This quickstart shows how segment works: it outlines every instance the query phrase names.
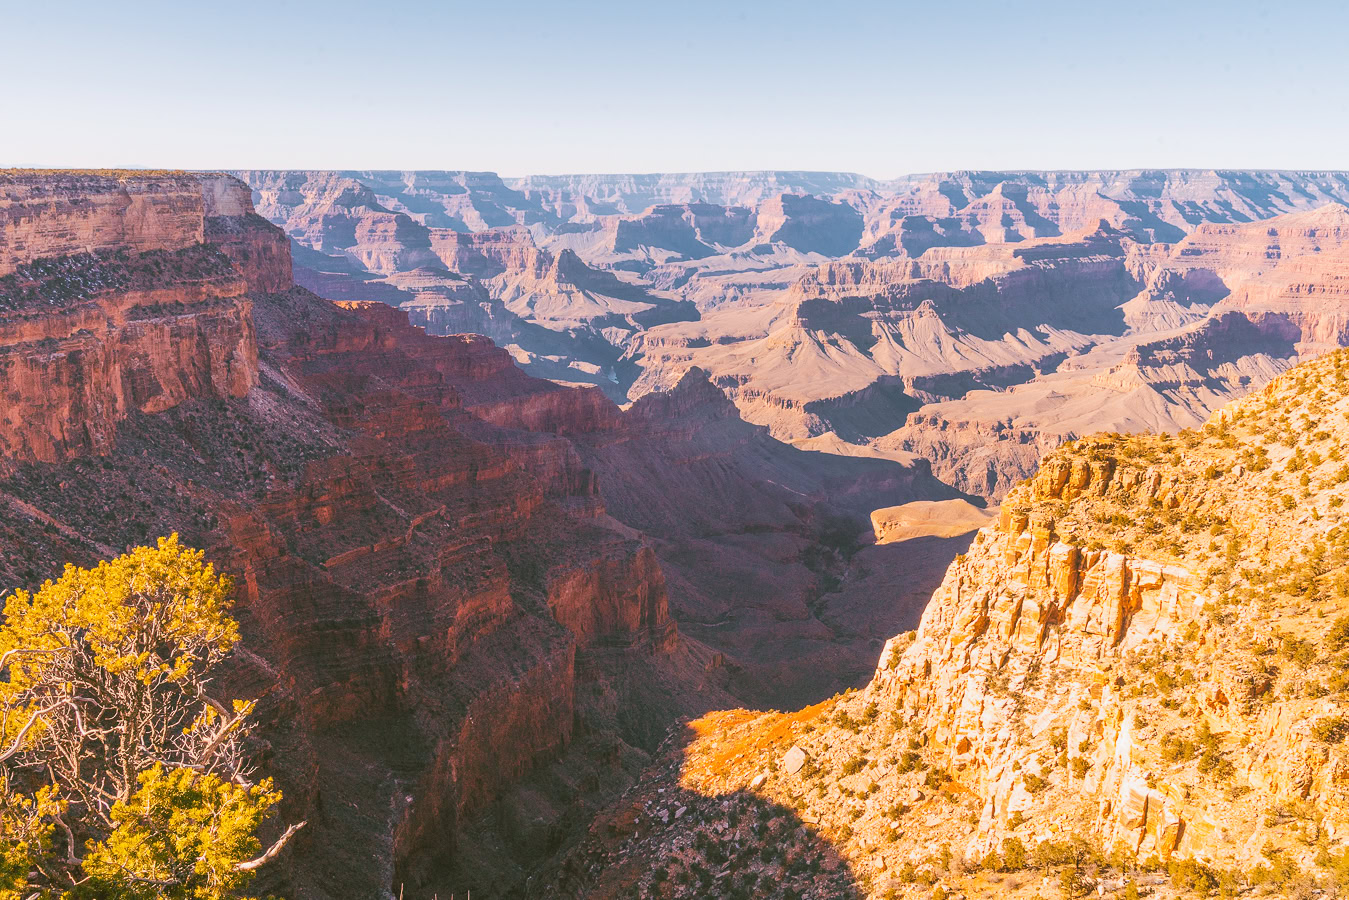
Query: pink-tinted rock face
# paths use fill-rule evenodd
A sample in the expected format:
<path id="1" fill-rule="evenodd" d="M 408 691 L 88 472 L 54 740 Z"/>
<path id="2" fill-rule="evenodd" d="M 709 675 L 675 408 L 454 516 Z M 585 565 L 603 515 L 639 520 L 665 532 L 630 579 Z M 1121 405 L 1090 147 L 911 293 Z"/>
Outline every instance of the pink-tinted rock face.
<path id="1" fill-rule="evenodd" d="M 622 646 L 624 641 L 634 641 L 666 650 L 673 649 L 678 636 L 669 617 L 664 580 L 654 553 L 646 547 L 637 555 L 623 554 L 586 561 L 579 566 L 551 571 L 547 588 L 549 606 L 554 616 L 577 635 L 583 645 Z"/>
<path id="2" fill-rule="evenodd" d="M 443 229 L 433 229 L 430 233 L 430 243 L 432 250 L 448 269 L 459 273 L 486 279 L 507 272 L 543 277 L 551 263 L 551 258 L 539 251 L 528 231 L 514 228 L 477 233 L 464 233 Z"/>
<path id="3" fill-rule="evenodd" d="M 10 460 L 58 461 L 72 455 L 106 452 L 112 445 L 118 424 L 134 411 L 157 413 L 196 397 L 244 397 L 259 380 L 249 293 L 286 290 L 291 284 L 289 245 L 280 231 L 253 213 L 248 188 L 229 176 L 127 173 L 0 173 L 0 384 L 9 399 L 0 421 L 0 447 Z"/>
<path id="4" fill-rule="evenodd" d="M 861 214 L 846 202 L 832 202 L 807 195 L 785 193 L 760 205 L 756 229 L 760 240 L 771 243 L 780 242 L 801 252 L 822 254 L 828 256 L 843 256 L 856 249 L 861 236 L 863 223 Z"/>
<path id="5" fill-rule="evenodd" d="M 238 216 L 211 216 L 206 219 L 205 240 L 220 249 L 242 274 L 250 290 L 267 293 L 284 291 L 293 284 L 291 259 L 289 242 L 279 230 L 250 210 Z"/>
<path id="6" fill-rule="evenodd" d="M 117 426 L 131 411 L 160 412 L 193 397 L 244 397 L 257 381 L 257 357 L 249 305 L 240 280 L 232 272 L 215 281 L 99 297 L 42 319 L 22 313 L 0 314 L 0 382 L 8 398 L 0 420 L 0 447 L 9 459 L 54 462 L 70 456 L 107 451 L 114 440 Z"/>
<path id="7" fill-rule="evenodd" d="M 158 249 L 177 250 L 202 242 L 206 207 L 201 177 L 182 173 L 148 177 L 136 174 L 22 173 L 0 172 L 0 276 L 12 272 L 19 266 L 35 259 L 106 250 L 139 252 Z"/>
<path id="8" fill-rule="evenodd" d="M 883 181 L 845 174 L 788 172 L 535 177 L 504 181 L 483 172 L 248 172 L 260 209 L 304 247 L 305 283 L 331 299 L 375 299 L 410 308 L 416 322 L 439 333 L 467 330 L 487 333 L 534 376 L 597 386 L 618 403 L 673 386 L 692 364 L 707 369 L 748 417 L 792 441 L 834 436 L 855 444 L 894 431 L 918 404 L 958 401 L 972 390 L 1021 386 L 1112 343 L 1117 348 L 1081 363 L 1122 385 L 1113 369 L 1137 334 L 1194 326 L 1229 292 L 1233 309 L 1246 302 L 1253 320 L 1304 315 L 1309 303 L 1339 303 L 1338 291 L 1319 269 L 1288 266 L 1276 285 L 1256 278 L 1240 291 L 1206 268 L 1158 268 L 1162 245 L 1207 228 L 1244 228 L 1259 220 L 1349 200 L 1349 181 L 1342 173 L 1167 170 L 1076 172 L 948 172 Z M 1135 407 L 1103 424 L 1128 428 L 1135 418 L 1163 428 L 1203 414 L 1208 399 L 1138 397 Z M 1336 343 L 1345 326 L 1332 312 L 1301 324 L 1309 347 Z M 1106 236 L 1118 244 L 1107 267 L 1081 261 L 1083 238 Z M 998 485 L 1025 474 L 1019 462 L 993 474 Z M 1178 418 L 1165 410 L 1194 405 Z M 1083 288 L 1081 303 L 1064 292 Z M 1265 377 L 1244 370 L 1235 379 Z"/>
<path id="9" fill-rule="evenodd" d="M 1173 248 L 1164 264 L 1183 272 L 1215 276 L 1230 292 L 1218 305 L 1218 311 L 1238 311 L 1253 320 L 1279 319 L 1297 325 L 1302 343 L 1322 348 L 1349 343 L 1349 208 L 1336 202 L 1319 209 L 1285 215 L 1254 223 L 1221 225 L 1203 224 Z"/>
<path id="10" fill-rule="evenodd" d="M 253 213 L 248 187 L 228 176 L 181 173 L 103 172 L 53 172 L 10 170 L 0 172 L 0 276 L 10 273 L 19 266 L 36 259 L 102 251 L 179 250 L 204 241 L 208 218 L 239 218 Z"/>

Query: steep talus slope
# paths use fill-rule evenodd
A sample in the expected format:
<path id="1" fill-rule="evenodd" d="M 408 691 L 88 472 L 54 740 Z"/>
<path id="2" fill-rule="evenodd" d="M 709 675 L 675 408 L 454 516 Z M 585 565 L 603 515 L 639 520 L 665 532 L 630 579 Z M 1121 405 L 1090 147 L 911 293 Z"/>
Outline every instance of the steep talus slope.
<path id="1" fill-rule="evenodd" d="M 1349 661 L 1349 463 L 1349 351 L 1337 351 L 1284 373 L 1263 390 L 1223 408 L 1200 430 L 1171 435 L 1098 435 L 1069 443 L 1047 457 L 1034 478 L 1009 492 L 999 515 L 952 566 L 916 629 L 890 640 L 868 687 L 794 714 L 730 711 L 700 719 L 616 809 L 660 809 L 665 803 L 645 785 L 676 786 L 697 817 L 592 838 L 560 884 L 570 896 L 603 896 L 619 879 L 662 896 L 696 896 L 716 874 L 715 863 L 765 835 L 742 827 L 747 806 L 789 811 L 802 824 L 717 885 L 783 895 L 784 877 L 815 870 L 818 885 L 838 869 L 814 864 L 822 840 L 846 861 L 850 889 L 867 896 L 929 896 L 934 881 L 968 896 L 1033 896 L 1053 874 L 1069 894 L 1124 895 L 1142 885 L 1158 897 L 1245 893 L 1303 896 L 1342 889 L 1349 836 L 1346 665 Z M 648 862 L 640 875 L 625 874 L 622 863 L 634 852 Z M 680 839 L 694 829 L 707 835 L 697 842 Z"/>
<path id="2" fill-rule="evenodd" d="M 481 338 L 456 337 L 474 348 L 472 365 L 463 371 L 444 362 L 440 339 L 403 337 L 394 357 L 373 356 L 358 367 L 400 385 L 400 359 L 407 355 L 435 368 L 453 390 L 464 410 L 491 427 L 467 432 L 497 447 L 568 494 L 562 502 L 571 513 L 649 540 L 668 585 L 672 613 L 682 632 L 718 654 L 727 688 L 755 702 L 793 704 L 819 697 L 823 685 L 847 686 L 863 680 L 881 643 L 896 628 L 917 620 L 911 608 L 851 615 L 839 611 L 857 601 L 847 591 L 848 583 L 883 562 L 890 575 L 913 583 L 912 592 L 927 596 L 960 543 L 946 542 L 873 561 L 863 551 L 863 536 L 872 507 L 956 495 L 932 477 L 920 459 L 901 465 L 889 460 L 857 459 L 803 452 L 774 440 L 765 429 L 744 422 L 725 395 L 694 369 L 670 392 L 650 394 L 622 412 L 597 389 L 562 387 L 525 376 L 505 353 Z M 382 336 L 408 332 L 405 313 L 374 302 L 354 305 Z"/>
<path id="3" fill-rule="evenodd" d="M 674 390 L 647 395 L 622 412 L 595 389 L 562 388 L 522 376 L 514 380 L 494 376 L 489 392 L 454 380 L 468 412 L 501 430 L 491 439 L 531 466 L 570 483 L 581 477 L 598 484 L 604 503 L 589 505 L 592 516 L 650 541 L 668 584 L 672 614 L 683 633 L 718 653 L 732 691 L 755 702 L 793 704 L 819 697 L 822 685 L 852 685 L 863 680 L 882 641 L 898 627 L 917 621 L 912 609 L 869 610 L 862 617 L 841 611 L 857 601 L 848 591 L 852 581 L 882 564 L 893 577 L 912 582 L 914 594 L 928 595 L 960 542 L 940 542 L 919 553 L 885 554 L 874 561 L 864 547 L 868 516 L 874 505 L 955 496 L 955 492 L 932 477 L 924 462 L 850 458 L 805 452 L 776 441 L 763 428 L 742 421 L 733 403 L 698 370 L 691 370 Z M 380 317 L 400 315 L 386 307 Z"/>

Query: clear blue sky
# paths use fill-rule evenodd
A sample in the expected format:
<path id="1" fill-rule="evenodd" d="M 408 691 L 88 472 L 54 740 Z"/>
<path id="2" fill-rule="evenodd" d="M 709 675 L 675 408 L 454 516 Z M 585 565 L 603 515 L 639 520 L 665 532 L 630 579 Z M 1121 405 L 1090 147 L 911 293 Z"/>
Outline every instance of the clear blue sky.
<path id="1" fill-rule="evenodd" d="M 310 2 L 303 0 L 125 3 L 0 0 L 4 85 L 0 90 L 0 165 L 490 169 L 504 174 L 785 168 L 856 171 L 879 177 L 958 168 L 1232 167 L 1349 168 L 1349 10 L 1335 2 L 1097 2 L 751 2 L 690 0 L 605 2 Z"/>

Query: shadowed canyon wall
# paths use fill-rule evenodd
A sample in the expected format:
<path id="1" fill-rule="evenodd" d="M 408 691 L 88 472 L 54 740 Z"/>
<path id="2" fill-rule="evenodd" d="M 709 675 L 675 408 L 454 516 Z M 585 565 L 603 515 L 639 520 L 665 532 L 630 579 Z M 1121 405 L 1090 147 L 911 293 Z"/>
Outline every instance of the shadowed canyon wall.
<path id="1" fill-rule="evenodd" d="M 0 280 L 0 391 L 7 399 L 0 431 L 0 584 L 35 585 L 68 561 L 87 564 L 174 531 L 236 577 L 243 645 L 220 689 L 261 699 L 260 762 L 285 792 L 283 819 L 310 823 L 264 875 L 259 889 L 310 898 L 466 891 L 509 896 L 583 835 L 590 816 L 638 774 L 674 720 L 769 690 L 794 635 L 765 623 L 752 641 L 739 629 L 707 631 L 722 647 L 683 637 L 670 614 L 669 560 L 677 560 L 675 594 L 684 613 L 709 619 L 723 601 L 709 585 L 694 585 L 691 543 L 715 546 L 717 531 L 746 540 L 746 549 L 721 551 L 753 571 L 781 567 L 815 581 L 848 563 L 846 546 L 832 542 L 840 519 L 860 519 L 872 493 L 894 502 L 950 492 L 920 467 L 873 460 L 838 460 L 784 446 L 741 419 L 722 393 L 694 374 L 679 390 L 622 412 L 599 390 L 540 381 L 519 370 L 511 352 L 478 335 L 432 336 L 409 323 L 409 312 L 367 300 L 327 301 L 291 283 L 288 241 L 253 211 L 245 188 L 228 176 L 113 172 L 86 174 L 3 173 L 6 274 Z M 848 663 L 792 685 L 793 693 L 849 684 L 881 635 L 830 630 L 804 601 L 785 617 L 805 620 L 821 660 L 845 646 Z M 616 303 L 644 303 L 562 252 L 546 263 L 560 284 L 604 285 Z"/>

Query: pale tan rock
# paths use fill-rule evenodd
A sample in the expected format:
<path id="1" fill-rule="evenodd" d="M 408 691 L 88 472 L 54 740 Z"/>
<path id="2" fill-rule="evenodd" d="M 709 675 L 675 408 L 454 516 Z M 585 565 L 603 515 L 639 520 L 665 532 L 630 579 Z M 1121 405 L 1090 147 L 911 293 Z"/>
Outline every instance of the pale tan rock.
<path id="1" fill-rule="evenodd" d="M 888 544 L 920 537 L 955 537 L 978 529 L 988 522 L 993 514 L 964 500 L 955 499 L 940 501 L 916 501 L 898 506 L 875 510 L 870 514 L 877 544 Z"/>

